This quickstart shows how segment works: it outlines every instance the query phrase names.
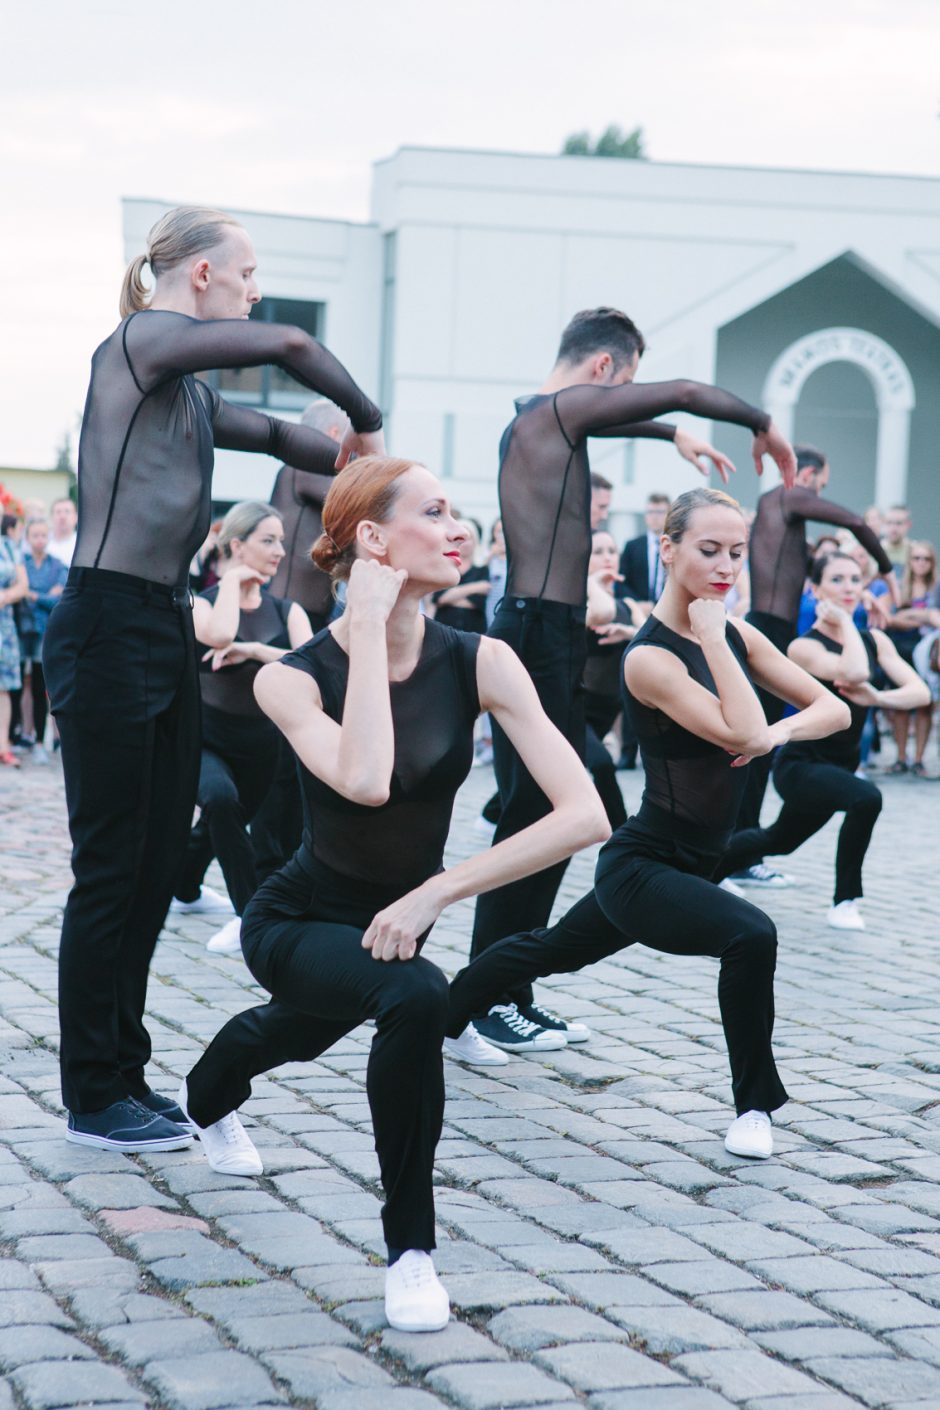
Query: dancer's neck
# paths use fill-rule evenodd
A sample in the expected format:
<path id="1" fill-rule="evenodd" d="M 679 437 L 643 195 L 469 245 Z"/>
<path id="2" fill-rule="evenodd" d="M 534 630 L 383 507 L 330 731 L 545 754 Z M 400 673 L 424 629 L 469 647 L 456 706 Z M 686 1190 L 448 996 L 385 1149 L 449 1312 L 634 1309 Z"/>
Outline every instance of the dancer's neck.
<path id="1" fill-rule="evenodd" d="M 389 679 L 393 681 L 407 678 L 415 668 L 420 657 L 424 638 L 425 621 L 420 609 L 423 593 L 403 589 L 386 622 L 386 638 Z M 338 644 L 349 654 L 351 621 L 347 612 L 330 628 Z"/>

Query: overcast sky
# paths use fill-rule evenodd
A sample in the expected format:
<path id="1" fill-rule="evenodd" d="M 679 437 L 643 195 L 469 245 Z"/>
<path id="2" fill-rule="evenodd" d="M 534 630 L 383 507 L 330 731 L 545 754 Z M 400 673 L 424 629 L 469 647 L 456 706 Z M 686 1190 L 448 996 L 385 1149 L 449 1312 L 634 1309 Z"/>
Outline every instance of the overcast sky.
<path id="1" fill-rule="evenodd" d="M 594 0 L 588 8 L 570 0 L 334 0 L 158 0 L 30 0 L 30 5 L 5 5 L 0 103 L 0 309 L 0 465 L 47 465 L 82 407 L 91 351 L 114 326 L 121 274 L 120 197 L 130 195 L 356 219 L 367 217 L 371 162 L 406 144 L 554 153 L 572 130 L 643 125 L 651 159 L 940 175 L 940 2 L 931 0 Z"/>

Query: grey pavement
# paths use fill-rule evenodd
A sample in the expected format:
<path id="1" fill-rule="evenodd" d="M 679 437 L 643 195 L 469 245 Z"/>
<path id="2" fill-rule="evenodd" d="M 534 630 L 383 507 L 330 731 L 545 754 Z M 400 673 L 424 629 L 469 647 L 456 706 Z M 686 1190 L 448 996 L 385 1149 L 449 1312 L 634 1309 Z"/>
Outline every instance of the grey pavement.
<path id="1" fill-rule="evenodd" d="M 777 1116 L 775 1157 L 754 1163 L 726 1155 L 721 1139 L 732 1113 L 713 962 L 665 957 L 636 945 L 581 973 L 544 982 L 546 1002 L 592 1028 L 591 1044 L 483 1071 L 446 1061 L 448 1103 L 437 1163 L 438 1265 L 456 1313 L 445 1333 L 411 1337 L 389 1330 L 383 1317 L 379 1186 L 364 1081 L 371 1030 L 359 1028 L 314 1064 L 285 1066 L 258 1081 L 243 1114 L 266 1164 L 261 1180 L 217 1176 L 196 1149 L 144 1158 L 79 1149 L 64 1142 L 57 1073 L 56 958 L 61 908 L 70 880 L 61 775 L 57 765 L 0 774 L 0 1252 L 0 1410 L 49 1410 L 80 1405 L 206 1410 L 297 1405 L 329 1410 L 545 1410 L 582 1405 L 595 1410 L 835 1410 L 940 1406 L 940 973 L 935 920 L 940 802 L 938 783 L 876 775 L 886 798 L 866 870 L 868 931 L 860 935 L 826 929 L 836 831 L 833 824 L 785 864 L 800 885 L 756 897 L 779 924 L 776 1054 L 791 1101 Z M 264 997 L 239 958 L 207 953 L 212 918 L 171 917 L 154 959 L 148 1014 L 155 1049 L 151 1085 L 169 1094 L 226 1017 Z M 488 845 L 474 821 L 493 784 L 489 769 L 476 769 L 458 798 L 450 846 L 453 860 Z M 444 915 L 425 951 L 450 974 L 465 960 L 473 906 L 465 902 Z M 589 889 L 594 858 L 586 852 L 568 868 L 561 906 Z M 620 775 L 629 806 L 638 802 L 642 774 Z"/>

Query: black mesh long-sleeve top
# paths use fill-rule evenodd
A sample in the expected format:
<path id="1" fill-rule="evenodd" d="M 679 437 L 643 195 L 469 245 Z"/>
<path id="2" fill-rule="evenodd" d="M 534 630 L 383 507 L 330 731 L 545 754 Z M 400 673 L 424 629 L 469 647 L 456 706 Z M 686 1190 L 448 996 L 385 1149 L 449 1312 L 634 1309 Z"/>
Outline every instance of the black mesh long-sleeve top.
<path id="1" fill-rule="evenodd" d="M 877 537 L 859 514 L 819 495 L 809 487 L 796 486 L 789 490 L 780 485 L 760 496 L 751 532 L 748 555 L 751 591 L 751 610 L 769 614 L 795 624 L 798 618 L 800 601 L 809 563 L 805 526 L 808 520 L 847 527 L 876 561 L 882 574 L 891 572 L 891 565 Z"/>
<path id="2" fill-rule="evenodd" d="M 274 364 L 344 409 L 357 432 L 379 430 L 382 416 L 331 353 L 295 327 L 246 320 L 198 320 L 176 312 L 149 310 L 129 315 L 94 353 L 81 435 L 78 472 L 79 526 L 73 564 L 126 573 L 166 585 L 185 585 L 190 562 L 209 528 L 214 446 L 266 453 L 309 471 L 333 474 L 337 445 L 318 431 L 228 404 L 193 374 L 210 369 Z"/>
<path id="3" fill-rule="evenodd" d="M 317 474 L 284 464 L 276 477 L 270 503 L 282 515 L 285 555 L 270 586 L 274 595 L 298 602 L 320 627 L 324 625 L 333 606 L 332 584 L 329 574 L 315 566 L 310 556 L 310 550 L 322 531 L 322 506 L 332 482 L 332 474 Z"/>
<path id="4" fill-rule="evenodd" d="M 590 514 L 590 471 L 586 442 L 589 437 L 674 438 L 675 428 L 648 420 L 669 412 L 686 411 L 711 419 L 747 426 L 756 434 L 770 426 L 770 416 L 724 390 L 690 381 L 611 386 L 575 385 L 553 393 L 528 396 L 515 401 L 517 414 L 504 433 L 500 443 L 499 500 L 508 558 L 507 596 L 547 599 L 579 607 L 585 604 L 587 571 L 591 545 Z"/>

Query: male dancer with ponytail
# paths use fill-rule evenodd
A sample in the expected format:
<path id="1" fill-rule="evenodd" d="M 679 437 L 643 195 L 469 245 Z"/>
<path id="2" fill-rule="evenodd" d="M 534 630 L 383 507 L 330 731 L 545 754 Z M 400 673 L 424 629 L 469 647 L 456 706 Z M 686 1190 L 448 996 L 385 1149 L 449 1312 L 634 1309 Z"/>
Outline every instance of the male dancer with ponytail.
<path id="1" fill-rule="evenodd" d="M 131 262 L 122 288 L 120 325 L 94 353 L 79 453 L 79 532 L 68 583 L 44 640 L 46 682 L 61 736 L 75 880 L 65 911 L 60 952 L 61 1071 L 69 1141 L 103 1148 L 134 1151 L 175 1149 L 192 1139 L 177 1103 L 153 1093 L 144 1078 L 151 1045 L 143 1020 L 149 963 L 168 907 L 192 821 L 200 750 L 199 699 L 187 570 L 209 526 L 213 446 L 268 453 L 305 470 L 329 474 L 354 454 L 382 451 L 381 414 L 332 355 L 300 329 L 247 319 L 259 296 L 251 239 L 235 219 L 216 211 L 186 206 L 170 211 L 150 231 L 147 253 Z M 229 405 L 194 375 L 210 368 L 276 365 L 344 410 L 352 423 L 339 448 L 319 432 Z M 155 284 L 150 296 L 141 277 L 148 263 Z"/>

